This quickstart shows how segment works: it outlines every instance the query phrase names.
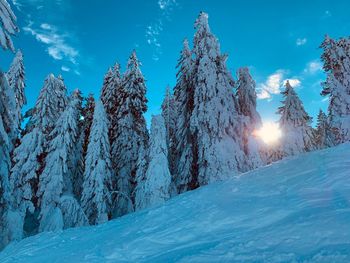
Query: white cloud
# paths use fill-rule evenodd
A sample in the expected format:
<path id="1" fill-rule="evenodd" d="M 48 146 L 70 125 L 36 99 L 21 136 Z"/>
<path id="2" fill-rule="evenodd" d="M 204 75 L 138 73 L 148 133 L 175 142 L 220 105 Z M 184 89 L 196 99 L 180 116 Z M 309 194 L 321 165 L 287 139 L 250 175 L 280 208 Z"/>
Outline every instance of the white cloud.
<path id="1" fill-rule="evenodd" d="M 23 28 L 24 31 L 34 36 L 36 40 L 46 45 L 47 45 L 47 52 L 53 59 L 58 60 L 67 60 L 76 65 L 77 63 L 76 59 L 79 55 L 78 50 L 71 46 L 68 42 L 68 34 L 61 34 L 57 28 L 52 25 L 43 22 L 40 26 L 35 28 L 33 22 L 29 22 L 27 26 Z"/>
<path id="2" fill-rule="evenodd" d="M 321 71 L 323 66 L 321 62 L 318 60 L 314 60 L 312 61 L 311 61 L 307 64 L 305 70 L 304 68 L 304 72 L 310 74 L 314 74 L 319 71 Z"/>
<path id="3" fill-rule="evenodd" d="M 61 69 L 62 71 L 69 72 L 70 70 L 70 68 L 65 66 L 62 66 Z"/>
<path id="4" fill-rule="evenodd" d="M 281 93 L 281 89 L 285 84 L 287 80 L 285 77 L 288 71 L 280 69 L 275 72 L 267 77 L 266 81 L 257 85 L 257 98 L 260 99 L 271 99 L 273 95 L 279 94 Z M 292 87 L 298 87 L 302 84 L 301 83 L 300 79 L 296 78 L 291 78 L 289 79 L 288 79 Z"/>
<path id="5" fill-rule="evenodd" d="M 307 39 L 305 38 L 298 38 L 296 41 L 296 45 L 299 46 L 305 45 L 307 43 Z"/>
<path id="6" fill-rule="evenodd" d="M 287 79 L 283 81 L 283 85 L 285 85 L 288 80 L 290 84 L 293 88 L 296 88 L 300 86 L 301 85 L 301 81 L 300 80 L 296 78 L 291 78 L 293 79 Z"/>
<path id="7" fill-rule="evenodd" d="M 265 99 L 269 99 L 271 98 L 271 94 L 266 91 L 266 90 L 263 89 L 261 90 L 257 93 L 257 98 L 262 100 Z"/>

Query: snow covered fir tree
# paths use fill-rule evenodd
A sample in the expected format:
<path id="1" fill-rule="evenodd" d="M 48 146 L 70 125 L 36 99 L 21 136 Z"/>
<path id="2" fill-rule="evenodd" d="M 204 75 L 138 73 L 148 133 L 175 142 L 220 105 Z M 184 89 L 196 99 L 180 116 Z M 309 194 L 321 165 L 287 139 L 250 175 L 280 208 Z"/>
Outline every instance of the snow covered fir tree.
<path id="1" fill-rule="evenodd" d="M 310 151 L 315 150 L 316 145 L 314 131 L 311 125 L 312 118 L 307 114 L 301 101 L 294 89 L 287 80 L 285 86 L 285 90 L 281 93 L 284 97 L 283 105 L 278 109 L 278 112 L 281 116 L 279 122 L 280 127 L 283 134 L 283 137 L 280 142 L 278 149 L 280 155 L 279 158 L 280 159 L 286 156 L 295 155 L 301 153 Z"/>
<path id="2" fill-rule="evenodd" d="M 187 200 L 183 193 L 208 185 L 220 188 L 220 181 L 235 182 L 243 173 L 258 174 L 262 171 L 261 167 L 288 157 L 292 160 L 302 154 L 322 149 L 326 154 L 329 148 L 341 144 L 346 148 L 350 139 L 350 38 L 346 37 L 336 40 L 326 36 L 321 46 L 323 68 L 326 78 L 320 85 L 321 93 L 328 101 L 328 112 L 320 110 L 314 122 L 302 99 L 304 95 L 292 81 L 281 77 L 270 93 L 276 95 L 284 85 L 281 104 L 277 111 L 279 118 L 276 125 L 283 136 L 273 144 L 266 143 L 261 132 L 264 127 L 263 113 L 259 107 L 260 90 L 271 83 L 260 84 L 254 80 L 254 67 L 238 67 L 237 74 L 233 77 L 228 54 L 222 53 L 219 40 L 211 30 L 208 13 L 200 12 L 194 24 L 193 41 L 183 40 L 176 68 L 173 85 L 157 89 L 147 82 L 145 70 L 138 57 L 141 52 L 133 50 L 129 56 L 125 66 L 112 58 L 113 65 L 104 70 L 96 94 L 84 94 L 78 89 L 71 89 L 71 77 L 65 80 L 62 75 L 48 72 L 35 103 L 27 79 L 31 69 L 27 62 L 26 49 L 16 50 L 11 39 L 19 33 L 16 17 L 7 0 L 0 0 L 0 43 L 3 53 L 12 57 L 6 72 L 0 71 L 0 250 L 10 243 L 44 232 L 57 232 L 70 228 L 101 224 L 140 210 L 146 214 L 172 201 L 174 196 L 181 195 Z M 63 44 L 55 28 L 43 23 L 39 31 L 24 29 L 45 44 L 52 44 L 43 31 L 51 30 L 59 44 Z M 154 90 L 162 97 L 156 107 L 149 108 L 149 92 Z M 58 62 L 70 51 L 65 48 L 55 55 Z M 78 68 L 75 56 L 70 62 Z M 264 184 L 262 178 L 256 178 L 259 183 Z M 222 198 L 221 202 L 224 206 L 228 201 Z M 67 73 L 75 69 L 61 69 Z M 237 190 L 232 187 L 230 196 Z M 279 167 L 283 160 L 272 167 Z M 150 118 L 152 111 L 157 113 Z"/>

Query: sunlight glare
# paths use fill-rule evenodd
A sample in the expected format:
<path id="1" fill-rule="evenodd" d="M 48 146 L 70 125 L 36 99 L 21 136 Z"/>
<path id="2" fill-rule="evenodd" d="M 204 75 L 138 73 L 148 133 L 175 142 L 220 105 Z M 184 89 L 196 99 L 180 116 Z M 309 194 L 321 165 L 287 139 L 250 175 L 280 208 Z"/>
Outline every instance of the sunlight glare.
<path id="1" fill-rule="evenodd" d="M 278 124 L 277 124 L 273 122 L 267 122 L 265 123 L 264 123 L 260 130 L 256 131 L 255 135 L 256 134 L 259 137 L 267 144 L 272 144 L 278 141 L 282 134 L 281 135 L 281 131 L 279 128 Z"/>

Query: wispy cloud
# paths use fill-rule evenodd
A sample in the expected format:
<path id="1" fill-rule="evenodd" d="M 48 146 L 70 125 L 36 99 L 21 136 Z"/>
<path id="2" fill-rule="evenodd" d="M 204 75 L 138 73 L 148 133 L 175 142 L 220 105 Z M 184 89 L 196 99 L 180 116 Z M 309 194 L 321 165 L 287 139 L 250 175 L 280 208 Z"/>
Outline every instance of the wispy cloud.
<path id="1" fill-rule="evenodd" d="M 155 49 L 152 57 L 152 59 L 156 61 L 159 60 L 159 57 L 162 53 L 162 47 L 160 42 L 159 39 L 160 34 L 163 32 L 164 26 L 164 24 L 163 26 L 165 20 L 170 20 L 170 15 L 173 10 L 178 4 L 176 0 L 158 0 L 157 4 L 160 12 L 160 16 L 151 24 L 146 27 L 146 33 L 145 31 L 146 42 Z"/>
<path id="2" fill-rule="evenodd" d="M 297 38 L 296 43 L 297 46 L 302 46 L 306 44 L 307 42 L 307 38 Z"/>
<path id="3" fill-rule="evenodd" d="M 309 74 L 314 74 L 320 71 L 322 71 L 322 69 L 323 65 L 322 65 L 321 61 L 317 60 L 313 60 L 308 63 L 307 64 L 304 70 L 304 73 Z"/>
<path id="4" fill-rule="evenodd" d="M 300 86 L 301 85 L 301 81 L 299 79 L 295 78 L 290 78 L 292 79 L 287 79 L 283 81 L 283 85 L 285 85 L 288 80 L 289 82 L 289 84 L 293 87 L 295 88 Z"/>
<path id="5" fill-rule="evenodd" d="M 69 72 L 70 70 L 70 68 L 65 66 L 63 66 L 62 65 L 61 70 L 65 72 Z"/>
<path id="6" fill-rule="evenodd" d="M 28 25 L 23 28 L 24 32 L 26 32 L 34 36 L 36 40 L 42 43 L 47 46 L 46 52 L 55 60 L 68 61 L 74 65 L 78 65 L 77 59 L 79 55 L 79 51 L 68 42 L 70 37 L 68 34 L 60 32 L 58 28 L 52 25 L 47 23 L 43 23 L 39 26 L 35 26 L 34 22 L 30 21 Z"/>
<path id="7" fill-rule="evenodd" d="M 280 69 L 275 72 L 267 77 L 266 81 L 257 85 L 257 95 L 258 99 L 267 99 L 271 100 L 273 95 L 279 94 L 281 93 L 281 89 L 288 79 L 292 87 L 299 87 L 301 84 L 301 80 L 297 78 L 286 78 L 288 71 L 281 69 Z"/>

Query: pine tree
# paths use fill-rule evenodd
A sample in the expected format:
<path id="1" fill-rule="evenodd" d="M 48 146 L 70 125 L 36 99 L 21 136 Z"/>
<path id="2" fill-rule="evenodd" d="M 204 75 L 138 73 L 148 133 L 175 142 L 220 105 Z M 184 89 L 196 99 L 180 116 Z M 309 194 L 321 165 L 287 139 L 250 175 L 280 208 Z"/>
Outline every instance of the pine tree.
<path id="1" fill-rule="evenodd" d="M 81 113 L 79 125 L 79 138 L 77 142 L 76 152 L 77 160 L 77 165 L 74 176 L 73 183 L 73 189 L 74 195 L 80 202 L 82 192 L 83 180 L 84 180 L 85 160 L 86 155 L 88 146 L 90 133 L 93 120 L 94 111 L 95 105 L 95 101 L 93 95 L 89 93 L 88 97 L 83 99 L 84 105 L 81 110 Z"/>
<path id="2" fill-rule="evenodd" d="M 175 172 L 175 167 L 176 141 L 175 135 L 176 127 L 176 118 L 177 118 L 174 98 L 170 91 L 169 85 L 166 89 L 166 93 L 161 107 L 162 109 L 162 115 L 164 119 L 165 123 L 166 131 L 166 140 L 168 151 L 168 156 L 169 168 L 172 174 L 176 173 Z"/>
<path id="3" fill-rule="evenodd" d="M 185 39 L 183 43 L 183 48 L 178 63 L 177 83 L 174 89 L 174 102 L 176 111 L 175 134 L 174 148 L 175 148 L 174 158 L 175 160 L 173 176 L 173 180 L 179 193 L 186 192 L 189 188 L 189 184 L 192 180 L 191 173 L 193 159 L 192 155 L 193 149 L 189 124 L 194 105 L 194 93 L 192 72 L 193 70 L 193 65 L 192 54 L 187 40 Z"/>
<path id="4" fill-rule="evenodd" d="M 145 155 L 148 144 L 148 132 L 146 126 L 146 122 L 143 115 L 147 109 L 146 88 L 145 81 L 140 69 L 140 65 L 134 50 L 129 59 L 126 71 L 123 78 L 123 96 L 118 115 L 118 125 L 112 147 L 112 155 L 114 159 L 117 182 L 117 205 L 114 212 L 114 216 L 120 216 L 133 211 L 134 193 L 135 186 L 137 182 L 137 174 L 142 175 L 140 160 L 145 159 L 140 155 Z"/>
<path id="5" fill-rule="evenodd" d="M 324 51 L 321 58 L 324 63 L 323 67 L 327 74 L 327 78 L 323 85 L 323 89 L 321 93 L 322 96 L 329 96 L 329 105 L 328 110 L 329 122 L 335 135 L 335 139 L 334 144 L 345 142 L 350 140 L 350 38 L 341 38 L 340 40 L 336 41 L 326 36 L 326 37 L 321 46 Z"/>
<path id="6" fill-rule="evenodd" d="M 251 76 L 247 67 L 238 69 L 238 81 L 236 85 L 237 89 L 236 90 L 237 103 L 239 111 L 241 115 L 244 128 L 243 133 L 243 148 L 245 153 L 247 157 L 247 169 L 253 169 L 263 165 L 263 162 L 260 155 L 259 150 L 262 143 L 253 135 L 254 131 L 258 130 L 262 126 L 261 118 L 259 114 L 256 109 L 257 103 L 256 101 L 257 97 L 256 90 L 256 86 L 255 82 Z"/>
<path id="7" fill-rule="evenodd" d="M 14 164 L 11 171 L 10 181 L 13 200 L 13 208 L 20 211 L 23 220 L 26 215 L 27 211 L 33 214 L 35 207 L 38 208 L 37 203 L 37 199 L 35 193 L 38 186 L 39 177 L 44 167 L 49 133 L 51 132 L 57 121 L 67 104 L 66 91 L 63 81 L 55 77 L 51 74 L 47 78 L 37 100 L 31 119 L 31 127 L 23 137 L 19 145 L 14 151 L 13 160 Z"/>
<path id="8" fill-rule="evenodd" d="M 320 109 L 317 119 L 317 124 L 315 134 L 315 141 L 318 148 L 321 149 L 333 146 L 333 142 L 334 140 L 333 135 L 334 135 L 332 131 L 330 124 L 329 126 L 327 115 L 321 110 Z"/>
<path id="9" fill-rule="evenodd" d="M 189 184 L 190 189 L 228 178 L 244 168 L 239 166 L 244 162 L 245 157 L 241 147 L 242 143 L 238 133 L 241 129 L 239 122 L 239 116 L 236 109 L 237 107 L 233 92 L 234 81 L 226 67 L 226 55 L 221 55 L 218 40 L 210 31 L 208 23 L 208 15 L 202 12 L 196 21 L 195 26 L 197 30 L 195 34 L 193 51 L 195 58 L 193 74 L 194 86 L 194 106 L 190 121 L 191 138 L 193 146 L 193 162 L 191 174 L 192 180 Z"/>
<path id="10" fill-rule="evenodd" d="M 61 199 L 63 195 L 73 196 L 73 184 L 72 180 L 74 175 L 74 169 L 76 165 L 75 147 L 77 142 L 79 125 L 81 102 L 80 92 L 76 91 L 72 95 L 69 103 L 66 109 L 61 115 L 49 136 L 50 140 L 45 161 L 45 167 L 39 178 L 39 187 L 37 195 L 40 205 L 40 222 L 39 231 L 51 231 L 63 229 L 64 225 L 64 220 L 60 205 Z M 71 216 L 67 215 L 68 219 Z"/>
<path id="11" fill-rule="evenodd" d="M 120 66 L 117 62 L 113 68 L 109 69 L 105 76 L 101 93 L 101 100 L 105 108 L 107 116 L 110 122 L 111 121 L 112 121 L 115 116 L 115 112 L 116 112 L 120 103 L 119 101 L 118 92 L 119 91 L 121 87 L 121 83 Z"/>
<path id="12" fill-rule="evenodd" d="M 311 126 L 312 118 L 307 114 L 301 101 L 296 93 L 288 81 L 287 81 L 285 85 L 285 90 L 281 93 L 284 97 L 283 105 L 279 107 L 278 112 L 281 116 L 279 121 L 279 125 L 283 136 L 281 140 L 281 144 L 280 148 L 281 154 L 280 159 L 286 156 L 295 155 L 301 153 L 310 151 L 315 150 L 316 146 L 314 138 L 314 132 Z"/>
<path id="13" fill-rule="evenodd" d="M 162 115 L 152 116 L 152 121 L 150 141 L 149 160 L 148 167 L 143 179 L 143 181 L 138 184 L 136 194 L 136 208 L 141 209 L 159 204 L 169 199 L 171 195 L 173 185 L 171 175 L 169 170 L 167 144 L 165 122 Z"/>
<path id="14" fill-rule="evenodd" d="M 9 209 L 10 201 L 9 171 L 11 166 L 10 152 L 11 148 L 11 142 L 9 137 L 8 132 L 11 128 L 11 124 L 7 121 L 11 118 L 10 117 L 3 96 L 0 96 L 0 249 L 4 246 L 10 241 L 7 232 L 7 221 L 6 214 Z M 5 75 L 0 71 L 0 93 L 1 95 L 6 88 L 7 90 L 7 81 Z"/>
<path id="15" fill-rule="evenodd" d="M 97 101 L 94 113 L 94 117 L 90 135 L 88 148 L 85 163 L 85 168 L 83 188 L 82 199 L 82 206 L 91 224 L 99 224 L 107 221 L 111 206 L 111 182 L 112 170 L 110 154 L 110 146 L 108 136 L 108 120 L 103 106 L 101 101 Z"/>
<path id="16" fill-rule="evenodd" d="M 16 108 L 14 110 L 14 118 L 15 124 L 14 124 L 17 130 L 17 134 L 21 124 L 22 118 L 22 114 L 21 114 L 23 106 L 27 103 L 26 97 L 24 92 L 25 86 L 25 71 L 23 62 L 23 58 L 22 51 L 18 50 L 9 70 L 6 75 L 9 83 L 10 88 L 12 89 L 15 95 Z"/>
<path id="17" fill-rule="evenodd" d="M 0 0 L 0 46 L 5 50 L 9 49 L 13 51 L 14 51 L 14 48 L 11 36 L 16 34 L 19 30 L 16 24 L 16 17 L 7 1 L 8 0 Z"/>
<path id="18" fill-rule="evenodd" d="M 89 141 L 90 131 L 91 133 L 91 128 L 93 120 L 95 105 L 95 100 L 92 94 L 89 94 L 87 98 L 86 97 L 86 102 L 84 107 L 82 111 L 83 124 L 83 131 L 82 135 L 84 138 L 84 142 L 83 146 L 84 158 L 86 154 Z"/>
<path id="19" fill-rule="evenodd" d="M 109 133 L 108 131 L 110 145 L 113 145 L 117 135 L 118 131 L 118 118 L 119 110 L 121 106 L 121 101 L 123 97 L 123 92 L 122 81 L 120 73 L 120 66 L 117 62 L 112 69 L 111 67 L 106 74 L 105 77 L 101 93 L 101 100 L 105 108 L 108 120 L 109 120 Z M 115 162 L 118 158 L 115 151 L 111 151 L 112 165 L 114 167 L 118 166 Z M 116 186 L 117 184 L 115 175 L 113 173 L 112 180 L 113 189 L 117 191 Z"/>

